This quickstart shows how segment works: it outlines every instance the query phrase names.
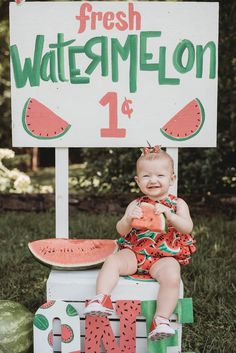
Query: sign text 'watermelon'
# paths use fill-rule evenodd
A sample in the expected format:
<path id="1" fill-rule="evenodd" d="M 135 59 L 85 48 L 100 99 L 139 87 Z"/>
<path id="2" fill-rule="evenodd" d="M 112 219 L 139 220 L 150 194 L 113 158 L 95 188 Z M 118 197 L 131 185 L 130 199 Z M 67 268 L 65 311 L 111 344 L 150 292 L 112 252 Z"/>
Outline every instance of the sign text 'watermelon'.
<path id="1" fill-rule="evenodd" d="M 46 146 L 65 147 L 88 146 L 144 146 L 147 140 L 154 144 L 158 142 L 166 146 L 216 146 L 217 65 L 218 25 L 218 5 L 214 3 L 147 3 L 95 2 L 69 3 L 46 2 L 42 3 L 24 3 L 21 7 L 12 2 L 10 6 L 11 36 L 12 103 L 13 129 L 13 146 Z M 189 103 L 195 101 L 201 110 L 201 120 L 196 128 L 195 111 Z M 178 117 L 173 130 L 169 120 L 173 117 Z M 188 128 L 182 128 L 186 121 L 190 122 Z M 49 116 L 39 112 L 50 110 Z M 27 117 L 31 103 L 34 108 Z M 44 17 L 43 25 L 38 19 Z M 185 116 L 180 112 L 184 109 Z M 107 105 L 109 110 L 103 109 Z"/>

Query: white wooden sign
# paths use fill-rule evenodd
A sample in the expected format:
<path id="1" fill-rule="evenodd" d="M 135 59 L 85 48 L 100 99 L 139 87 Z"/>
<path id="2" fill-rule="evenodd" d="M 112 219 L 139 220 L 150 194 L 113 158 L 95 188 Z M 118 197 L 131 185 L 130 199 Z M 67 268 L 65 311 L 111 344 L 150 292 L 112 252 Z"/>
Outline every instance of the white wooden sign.
<path id="1" fill-rule="evenodd" d="M 20 5 L 10 2 L 10 38 L 12 102 L 13 147 L 134 147 L 147 145 L 147 139 L 152 145 L 159 144 L 169 147 L 216 147 L 217 96 L 218 3 L 194 2 L 31 2 L 27 1 Z"/>

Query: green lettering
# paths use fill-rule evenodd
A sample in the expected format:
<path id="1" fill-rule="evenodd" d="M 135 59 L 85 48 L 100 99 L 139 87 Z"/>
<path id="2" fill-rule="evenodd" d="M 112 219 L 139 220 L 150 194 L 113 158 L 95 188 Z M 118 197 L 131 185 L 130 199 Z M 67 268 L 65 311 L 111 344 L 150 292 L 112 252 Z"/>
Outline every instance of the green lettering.
<path id="1" fill-rule="evenodd" d="M 56 74 L 56 63 L 55 52 L 53 51 L 49 51 L 51 52 L 46 53 L 43 57 L 41 65 L 40 73 L 42 80 L 47 81 L 51 80 L 53 82 L 58 82 Z M 49 65 L 49 74 L 48 71 L 48 63 Z"/>
<path id="2" fill-rule="evenodd" d="M 119 39 L 113 38 L 111 40 L 111 44 L 112 50 L 111 48 L 112 64 L 112 81 L 114 82 L 118 82 L 119 77 L 118 66 L 118 55 L 120 55 L 123 60 L 127 60 L 128 56 L 130 55 L 129 78 L 129 86 L 130 92 L 136 92 L 137 86 L 137 35 L 128 35 L 124 46 L 122 46 L 118 40 Z"/>
<path id="3" fill-rule="evenodd" d="M 158 78 L 160 86 L 161 85 L 179 85 L 180 83 L 180 79 L 176 78 L 166 78 L 166 47 L 160 47 L 159 54 L 159 74 Z"/>
<path id="4" fill-rule="evenodd" d="M 21 88 L 25 86 L 28 78 L 31 87 L 39 86 L 40 82 L 40 66 L 41 62 L 44 43 L 44 35 L 37 35 L 35 45 L 33 65 L 30 58 L 26 58 L 24 64 L 23 71 L 21 64 L 18 49 L 16 45 L 10 46 L 10 53 L 12 61 L 14 76 L 15 82 L 17 88 Z"/>
<path id="5" fill-rule="evenodd" d="M 57 49 L 58 68 L 58 72 L 59 80 L 63 82 L 69 81 L 65 78 L 64 65 L 64 47 L 67 46 L 68 46 L 74 42 L 76 40 L 70 40 L 66 42 L 64 42 L 64 34 L 62 33 L 58 33 L 57 36 L 57 43 L 53 43 L 49 45 L 49 48 Z"/>
<path id="6" fill-rule="evenodd" d="M 153 54 L 151 53 L 147 53 L 147 39 L 151 37 L 159 37 L 161 36 L 161 32 L 159 31 L 152 31 L 148 32 L 141 32 L 140 35 L 140 70 L 147 71 L 157 71 L 159 66 L 158 63 L 149 63 L 148 65 L 147 61 L 152 59 L 153 58 Z"/>
<path id="7" fill-rule="evenodd" d="M 95 69 L 100 62 L 101 64 L 101 72 L 102 76 L 107 76 L 108 74 L 108 38 L 103 36 L 99 37 L 95 37 L 89 40 L 85 45 L 85 53 L 92 61 L 85 71 L 86 73 L 90 75 Z M 92 47 L 97 44 L 101 44 L 101 55 L 96 54 L 92 51 Z"/>
<path id="8" fill-rule="evenodd" d="M 69 60 L 70 78 L 70 82 L 73 84 L 85 84 L 90 82 L 90 79 L 87 77 L 80 77 L 81 73 L 80 69 L 77 68 L 76 65 L 75 55 L 79 53 L 83 53 L 84 51 L 84 47 L 82 46 L 74 46 L 69 48 Z"/>
<path id="9" fill-rule="evenodd" d="M 202 78 L 203 70 L 203 56 L 206 50 L 209 49 L 210 51 L 210 60 L 209 77 L 210 79 L 214 79 L 216 76 L 216 47 L 215 43 L 211 41 L 206 44 L 204 48 L 202 45 L 197 45 L 196 48 L 196 77 L 198 78 Z"/>
<path id="10" fill-rule="evenodd" d="M 173 62 L 174 66 L 178 72 L 184 74 L 191 70 L 193 67 L 195 59 L 195 50 L 193 45 L 191 41 L 185 39 L 179 43 L 175 49 L 173 56 Z M 185 66 L 183 64 L 182 60 L 185 50 L 187 50 L 187 62 Z"/>

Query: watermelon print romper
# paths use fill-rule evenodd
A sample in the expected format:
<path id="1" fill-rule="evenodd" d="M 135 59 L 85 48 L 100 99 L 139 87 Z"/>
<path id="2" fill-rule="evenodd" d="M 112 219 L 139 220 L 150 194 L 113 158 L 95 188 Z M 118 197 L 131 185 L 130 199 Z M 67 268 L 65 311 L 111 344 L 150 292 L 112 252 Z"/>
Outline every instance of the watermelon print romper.
<path id="1" fill-rule="evenodd" d="M 191 258 L 191 254 L 196 251 L 195 240 L 190 234 L 183 234 L 179 232 L 172 226 L 168 226 L 167 233 L 156 232 L 145 229 L 138 229 L 134 228 L 125 236 L 118 239 L 119 248 L 123 249 L 127 248 L 131 250 L 135 253 L 137 259 L 138 267 L 137 273 L 142 274 L 147 274 L 154 263 L 164 257 L 174 257 L 181 265 L 185 265 L 189 263 Z M 158 202 L 170 208 L 171 212 L 175 213 L 177 206 L 177 197 L 171 194 L 169 194 L 167 198 L 162 200 L 154 201 L 145 196 L 138 198 L 137 203 L 145 202 L 153 205 Z"/>

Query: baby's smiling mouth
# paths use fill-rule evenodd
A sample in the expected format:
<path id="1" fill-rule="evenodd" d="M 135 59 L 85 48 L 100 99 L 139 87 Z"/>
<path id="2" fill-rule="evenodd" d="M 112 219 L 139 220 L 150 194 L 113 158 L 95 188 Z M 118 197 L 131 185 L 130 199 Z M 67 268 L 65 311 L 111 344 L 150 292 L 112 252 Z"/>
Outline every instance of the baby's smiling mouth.
<path id="1" fill-rule="evenodd" d="M 147 189 L 156 189 L 161 187 L 156 185 L 152 185 L 147 187 L 149 188 Z"/>

